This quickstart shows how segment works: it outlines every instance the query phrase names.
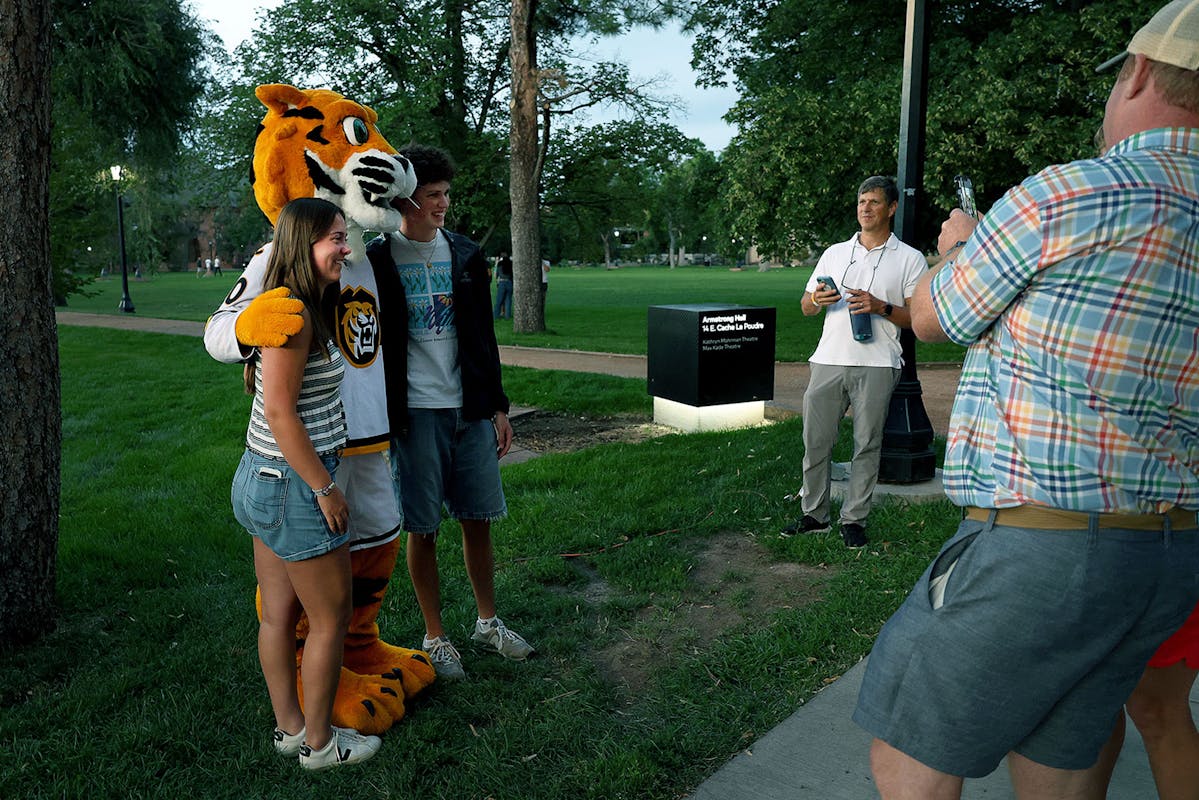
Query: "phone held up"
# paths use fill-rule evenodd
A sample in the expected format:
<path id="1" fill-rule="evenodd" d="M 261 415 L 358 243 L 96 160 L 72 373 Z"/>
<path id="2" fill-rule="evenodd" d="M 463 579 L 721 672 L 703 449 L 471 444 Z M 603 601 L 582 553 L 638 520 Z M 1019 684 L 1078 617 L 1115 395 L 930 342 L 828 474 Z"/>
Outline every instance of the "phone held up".
<path id="1" fill-rule="evenodd" d="M 978 219 L 977 207 L 972 182 L 970 178 L 962 174 L 960 174 L 954 177 L 954 182 L 959 206 L 962 210 L 973 218 Z"/>
<path id="2" fill-rule="evenodd" d="M 872 323 L 869 314 L 850 314 L 850 321 L 853 338 L 858 341 L 869 341 L 872 337 Z M 835 282 L 830 276 L 817 276 L 816 281 L 826 289 L 840 294 Z"/>

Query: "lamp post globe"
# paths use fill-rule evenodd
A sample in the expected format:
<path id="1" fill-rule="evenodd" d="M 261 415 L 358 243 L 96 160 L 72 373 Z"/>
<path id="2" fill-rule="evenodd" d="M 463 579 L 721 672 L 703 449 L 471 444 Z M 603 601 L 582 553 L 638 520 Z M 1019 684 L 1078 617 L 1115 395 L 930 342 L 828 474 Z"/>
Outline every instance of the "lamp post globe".
<path id="1" fill-rule="evenodd" d="M 115 165 L 110 168 L 110 173 L 116 187 L 119 250 L 122 281 L 122 297 L 117 308 L 126 313 L 134 313 L 135 309 L 129 293 L 127 261 L 123 217 L 124 200 L 120 188 L 120 182 L 122 178 L 122 166 Z"/>

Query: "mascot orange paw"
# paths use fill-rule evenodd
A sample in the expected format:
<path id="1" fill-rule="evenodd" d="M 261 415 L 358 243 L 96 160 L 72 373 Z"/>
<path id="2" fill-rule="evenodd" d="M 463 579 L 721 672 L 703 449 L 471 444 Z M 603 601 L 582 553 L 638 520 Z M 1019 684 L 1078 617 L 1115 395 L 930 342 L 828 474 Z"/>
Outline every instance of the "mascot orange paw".
<path id="1" fill-rule="evenodd" d="M 410 699 L 433 683 L 436 675 L 428 655 L 420 650 L 412 650 L 391 645 L 376 638 L 364 646 L 356 647 L 351 645 L 346 647 L 343 664 L 348 668 L 363 675 L 397 675 L 402 682 L 404 696 Z"/>
<path id="2" fill-rule="evenodd" d="M 389 676 L 361 675 L 342 667 L 332 713 L 332 724 L 339 727 L 348 727 L 367 735 L 378 735 L 383 733 L 403 718 L 405 714 L 404 688 L 400 680 Z M 303 702 L 303 686 L 297 671 L 297 682 L 301 703 Z"/>
<path id="3" fill-rule="evenodd" d="M 279 287 L 257 296 L 236 319 L 235 331 L 238 342 L 249 347 L 280 347 L 303 328 L 303 319 L 300 315 L 303 308 L 302 300 L 290 297 L 288 287 Z"/>

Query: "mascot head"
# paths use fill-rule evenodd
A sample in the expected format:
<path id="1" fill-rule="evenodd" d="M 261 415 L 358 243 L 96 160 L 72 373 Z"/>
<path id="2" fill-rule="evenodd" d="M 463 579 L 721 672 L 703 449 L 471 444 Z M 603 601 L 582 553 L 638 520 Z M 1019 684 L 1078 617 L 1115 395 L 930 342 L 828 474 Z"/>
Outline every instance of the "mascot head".
<path id="1" fill-rule="evenodd" d="M 400 229 L 401 216 L 390 204 L 393 199 L 408 197 L 416 187 L 416 177 L 410 163 L 396 152 L 375 127 L 378 115 L 372 110 L 328 90 L 301 90 L 286 84 L 268 84 L 257 87 L 256 96 L 268 109 L 256 135 L 251 180 L 258 205 L 274 225 L 281 208 L 294 198 L 313 197 L 329 200 L 342 209 L 349 223 L 374 231 L 392 231 Z"/>

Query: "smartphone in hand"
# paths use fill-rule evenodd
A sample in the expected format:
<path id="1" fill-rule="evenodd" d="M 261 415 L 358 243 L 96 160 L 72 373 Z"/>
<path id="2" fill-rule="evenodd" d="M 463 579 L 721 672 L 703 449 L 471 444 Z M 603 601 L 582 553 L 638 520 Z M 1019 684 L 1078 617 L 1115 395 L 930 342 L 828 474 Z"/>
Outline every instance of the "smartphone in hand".
<path id="1" fill-rule="evenodd" d="M 978 219 L 978 215 L 972 181 L 969 177 L 959 174 L 954 179 L 955 186 L 958 198 L 959 208 L 973 218 Z"/>
<path id="2" fill-rule="evenodd" d="M 829 276 L 817 276 L 816 280 L 820 284 L 827 290 L 835 293 L 840 294 L 839 290 L 834 280 Z"/>

